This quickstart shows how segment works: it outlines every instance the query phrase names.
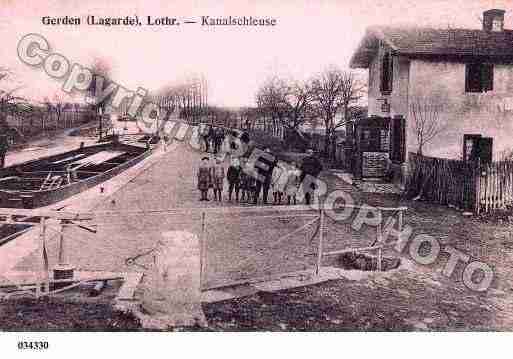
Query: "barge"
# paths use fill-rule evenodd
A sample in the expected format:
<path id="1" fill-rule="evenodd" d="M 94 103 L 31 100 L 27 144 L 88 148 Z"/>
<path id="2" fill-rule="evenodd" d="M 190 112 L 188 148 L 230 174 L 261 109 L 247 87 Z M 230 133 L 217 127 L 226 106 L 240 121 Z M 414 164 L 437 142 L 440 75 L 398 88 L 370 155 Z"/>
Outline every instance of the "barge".
<path id="1" fill-rule="evenodd" d="M 47 206 L 63 200 L 93 187 L 110 179 L 141 161 L 150 155 L 153 150 L 147 145 L 146 147 L 126 144 L 121 142 L 113 142 L 79 148 L 75 150 L 34 160 L 4 168 L 0 172 L 0 208 L 21 208 L 32 209 Z"/>

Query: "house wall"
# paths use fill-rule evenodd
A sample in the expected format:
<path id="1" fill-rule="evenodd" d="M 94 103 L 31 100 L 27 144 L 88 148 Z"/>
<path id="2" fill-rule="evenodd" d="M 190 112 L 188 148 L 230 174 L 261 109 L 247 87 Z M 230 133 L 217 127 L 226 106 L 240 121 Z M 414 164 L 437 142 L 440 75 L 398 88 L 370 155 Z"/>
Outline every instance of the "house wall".
<path id="1" fill-rule="evenodd" d="M 392 91 L 389 95 L 382 94 L 380 90 L 381 76 L 381 66 L 384 53 L 390 50 L 386 45 L 381 45 L 377 53 L 374 57 L 369 67 L 368 106 L 368 112 L 369 116 L 381 116 L 385 117 L 397 115 L 404 115 L 407 107 L 409 72 L 409 60 L 403 57 L 393 56 L 393 74 Z M 383 111 L 382 106 L 385 98 L 390 105 L 390 112 Z"/>
<path id="2" fill-rule="evenodd" d="M 418 147 L 410 107 L 413 102 L 441 104 L 442 110 L 439 117 L 444 131 L 424 146 L 424 154 L 449 158 L 460 158 L 464 133 L 480 133 L 485 136 L 494 138 L 494 160 L 499 160 L 508 149 L 513 151 L 513 144 L 509 137 L 513 132 L 513 65 L 501 64 L 494 64 L 494 90 L 486 93 L 465 93 L 465 63 L 439 62 L 410 59 L 394 55 L 393 89 L 391 95 L 382 95 L 380 89 L 382 55 L 390 49 L 382 43 L 369 66 L 368 107 L 369 115 L 385 116 L 404 115 L 407 120 L 407 151 L 417 152 Z M 390 102 L 390 112 L 382 112 L 383 98 Z"/>
<path id="3" fill-rule="evenodd" d="M 453 158 L 461 158 L 463 134 L 468 133 L 479 133 L 485 136 L 494 138 L 494 160 L 499 160 L 504 150 L 513 149 L 513 144 L 510 138 L 513 130 L 513 65 L 494 65 L 494 78 L 493 91 L 485 93 L 465 93 L 465 63 L 437 62 L 418 60 L 411 60 L 409 70 L 408 101 L 410 105 L 415 102 L 424 104 L 428 103 L 440 105 L 443 109 L 439 115 L 440 123 L 444 130 L 424 147 L 424 154 L 440 157 Z M 416 151 L 418 146 L 415 138 L 412 112 L 407 118 L 407 143 L 408 151 Z"/>

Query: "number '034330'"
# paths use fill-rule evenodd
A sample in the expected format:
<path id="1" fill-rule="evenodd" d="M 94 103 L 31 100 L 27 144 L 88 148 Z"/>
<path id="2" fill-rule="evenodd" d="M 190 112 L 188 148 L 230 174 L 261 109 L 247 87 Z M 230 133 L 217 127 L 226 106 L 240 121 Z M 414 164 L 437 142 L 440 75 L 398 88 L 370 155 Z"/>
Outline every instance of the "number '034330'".
<path id="1" fill-rule="evenodd" d="M 21 350 L 45 350 L 49 348 L 49 343 L 46 341 L 19 341 L 18 344 L 18 349 Z"/>

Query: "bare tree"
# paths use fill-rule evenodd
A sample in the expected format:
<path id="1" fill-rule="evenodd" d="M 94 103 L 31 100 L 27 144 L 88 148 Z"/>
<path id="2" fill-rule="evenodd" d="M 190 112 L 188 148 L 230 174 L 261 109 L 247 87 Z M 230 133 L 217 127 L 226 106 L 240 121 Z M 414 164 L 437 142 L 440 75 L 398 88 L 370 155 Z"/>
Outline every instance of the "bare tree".
<path id="1" fill-rule="evenodd" d="M 309 110 L 311 109 L 311 104 L 313 97 L 313 92 L 310 83 L 294 81 L 285 88 L 286 90 L 284 94 L 284 100 L 287 116 L 286 120 L 282 124 L 291 129 L 296 129 L 308 119 Z"/>
<path id="2" fill-rule="evenodd" d="M 208 99 L 208 83 L 204 75 L 191 75 L 184 80 L 163 87 L 157 94 L 157 101 L 160 107 L 166 109 L 168 113 L 178 111 L 179 117 L 191 122 L 199 122 L 206 117 L 208 117 L 209 110 Z"/>
<path id="3" fill-rule="evenodd" d="M 174 86 L 166 86 L 162 88 L 157 92 L 157 102 L 160 108 L 166 111 L 170 114 L 175 112 L 179 105 L 179 94 L 178 89 Z"/>
<path id="4" fill-rule="evenodd" d="M 8 127 L 7 121 L 9 116 L 10 117 L 17 119 L 19 124 L 19 129 L 17 131 L 20 136 L 23 136 L 22 132 L 23 130 L 25 120 L 29 119 L 32 121 L 34 113 L 37 109 L 36 107 L 23 97 L 16 94 L 23 86 L 18 86 L 8 85 L 13 74 L 13 72 L 8 68 L 0 66 L 0 126 L 6 128 Z"/>
<path id="5" fill-rule="evenodd" d="M 365 87 L 364 83 L 353 73 L 342 70 L 335 66 L 330 66 L 312 80 L 313 99 L 319 116 L 323 119 L 325 128 L 325 153 L 328 154 L 330 145 L 333 140 L 337 129 L 343 126 L 350 120 L 349 111 L 351 105 L 355 103 L 362 97 Z M 342 121 L 338 122 L 335 120 L 337 112 L 342 112 L 343 116 Z"/>
<path id="6" fill-rule="evenodd" d="M 284 123 L 287 115 L 286 94 L 288 90 L 287 85 L 284 80 L 275 76 L 267 79 L 259 89 L 256 95 L 256 101 L 259 113 L 264 122 L 264 124 L 269 122 L 273 123 L 277 122 Z"/>
<path id="7" fill-rule="evenodd" d="M 62 121 L 62 129 L 72 125 L 72 123 L 66 123 L 66 119 L 65 112 L 72 108 L 70 103 L 66 101 L 70 99 L 66 94 L 60 93 L 54 93 L 51 100 L 46 96 L 43 103 L 46 107 L 46 113 L 42 117 L 46 117 L 48 119 L 55 117 L 56 124 L 55 125 L 55 130 L 59 129 L 59 125 Z M 45 129 L 45 125 L 43 121 L 42 129 Z"/>
<path id="8" fill-rule="evenodd" d="M 284 128 L 291 130 L 298 130 L 299 126 L 309 119 L 308 114 L 311 107 L 312 95 L 310 83 L 283 79 L 276 76 L 266 80 L 259 89 L 256 96 L 256 100 L 259 112 L 265 123 L 271 128 L 271 132 L 276 135 L 281 134 L 281 129 Z"/>
<path id="9" fill-rule="evenodd" d="M 423 153 L 424 146 L 431 141 L 438 135 L 446 129 L 446 125 L 443 124 L 440 117 L 444 105 L 442 99 L 435 97 L 429 97 L 413 96 L 410 98 L 409 111 L 411 116 L 414 134 L 418 145 L 417 153 L 422 155 Z"/>

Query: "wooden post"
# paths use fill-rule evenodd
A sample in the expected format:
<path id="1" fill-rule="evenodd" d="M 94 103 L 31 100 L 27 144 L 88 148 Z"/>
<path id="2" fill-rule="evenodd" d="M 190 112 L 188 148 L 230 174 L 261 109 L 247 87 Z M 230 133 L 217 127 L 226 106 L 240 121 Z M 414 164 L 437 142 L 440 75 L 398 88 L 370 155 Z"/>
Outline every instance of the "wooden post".
<path id="1" fill-rule="evenodd" d="M 60 238 L 59 245 L 58 264 L 61 264 L 59 265 L 65 264 L 65 245 L 64 240 L 65 242 L 64 231 L 66 226 L 66 222 L 65 220 L 61 220 L 61 225 Z"/>
<path id="2" fill-rule="evenodd" d="M 474 167 L 474 196 L 475 194 L 474 203 L 474 210 L 477 215 L 481 214 L 480 213 L 480 209 L 481 189 L 481 168 L 479 159 L 477 163 Z"/>
<path id="3" fill-rule="evenodd" d="M 75 268 L 71 265 L 69 255 L 69 239 L 66 234 L 68 228 L 70 224 L 70 221 L 66 219 L 62 219 L 61 222 L 60 241 L 59 245 L 58 262 L 53 268 L 53 278 L 57 280 L 62 280 L 67 279 L 71 281 L 67 282 L 62 282 L 54 284 L 53 289 L 60 289 L 70 284 L 74 277 L 74 272 Z"/>
<path id="4" fill-rule="evenodd" d="M 204 210 L 202 213 L 201 220 L 201 224 L 200 245 L 200 289 L 204 289 L 205 282 L 204 279 L 205 264 L 206 242 L 205 228 L 206 226 L 205 215 L 206 217 Z"/>
<path id="5" fill-rule="evenodd" d="M 403 220 L 404 222 L 403 215 L 403 211 L 404 210 L 400 209 L 399 214 L 398 226 L 399 234 L 402 230 L 403 226 Z"/>
<path id="6" fill-rule="evenodd" d="M 318 251 L 317 256 L 316 273 L 317 277 L 320 273 L 320 270 L 322 265 L 323 247 L 323 242 L 324 222 L 324 209 L 322 209 L 321 208 L 319 222 L 320 220 L 319 227 L 319 236 Z"/>
<path id="7" fill-rule="evenodd" d="M 378 250 L 377 261 L 377 271 L 382 271 L 382 225 L 381 221 L 380 221 L 377 227 L 377 241 L 379 246 Z"/>
<path id="8" fill-rule="evenodd" d="M 36 284 L 36 298 L 40 297 L 42 293 L 42 288 L 43 283 L 47 283 L 45 285 L 48 292 L 50 288 L 49 280 L 50 282 L 47 259 L 47 255 L 45 247 L 46 223 L 46 218 L 41 216 L 40 221 L 40 233 L 41 257 L 41 271 Z"/>

